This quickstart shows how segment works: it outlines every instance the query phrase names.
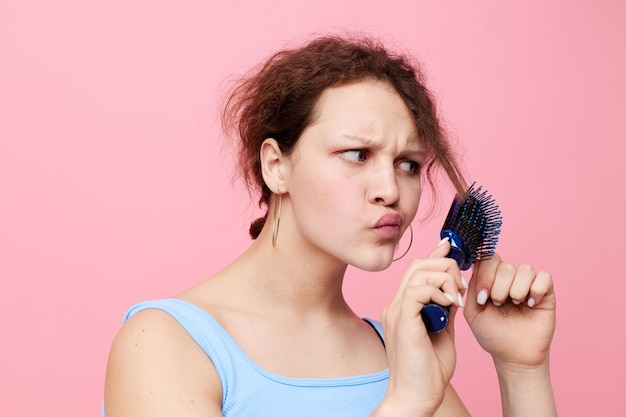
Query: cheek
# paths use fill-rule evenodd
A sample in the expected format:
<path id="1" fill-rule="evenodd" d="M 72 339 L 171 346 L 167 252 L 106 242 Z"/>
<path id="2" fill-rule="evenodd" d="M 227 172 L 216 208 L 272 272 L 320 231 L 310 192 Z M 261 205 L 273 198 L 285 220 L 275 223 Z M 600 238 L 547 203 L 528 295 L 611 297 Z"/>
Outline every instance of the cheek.
<path id="1" fill-rule="evenodd" d="M 354 221 L 355 207 L 358 203 L 358 184 L 352 184 L 349 178 L 338 178 L 327 170 L 318 169 L 318 175 L 301 175 L 289 185 L 294 187 L 291 193 L 295 212 L 294 214 L 301 222 L 314 223 L 313 227 L 317 227 L 325 229 L 329 227 L 336 228 L 339 223 L 346 223 L 351 217 Z"/>
<path id="2" fill-rule="evenodd" d="M 303 196 L 308 202 L 309 207 L 315 207 L 327 215 L 339 214 L 340 212 L 345 211 L 356 202 L 355 188 L 348 185 L 343 179 L 339 179 L 335 177 L 326 177 L 321 175 L 316 178 L 311 180 L 299 194 Z"/>
<path id="3" fill-rule="evenodd" d="M 422 190 L 421 185 L 411 185 L 406 187 L 406 189 L 403 193 L 404 197 L 402 200 L 403 204 L 403 208 L 406 212 L 406 214 L 412 221 L 415 216 L 417 212 L 421 198 Z"/>

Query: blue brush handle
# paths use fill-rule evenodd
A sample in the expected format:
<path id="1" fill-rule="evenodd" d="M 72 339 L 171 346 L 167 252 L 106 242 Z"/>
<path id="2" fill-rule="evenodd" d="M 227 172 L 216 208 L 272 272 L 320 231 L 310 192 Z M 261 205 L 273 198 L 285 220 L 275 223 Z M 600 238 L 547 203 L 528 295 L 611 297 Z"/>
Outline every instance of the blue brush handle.
<path id="1" fill-rule="evenodd" d="M 451 307 L 443 306 L 433 303 L 431 303 L 424 306 L 420 313 L 423 320 L 426 328 L 428 332 L 432 332 L 437 333 L 443 331 L 447 327 L 449 319 L 448 318 Z"/>
<path id="2" fill-rule="evenodd" d="M 421 313 L 427 331 L 436 333 L 444 330 L 448 326 L 450 306 L 443 306 L 433 303 L 431 303 L 424 306 Z M 455 260 L 461 270 L 465 270 L 469 269 L 472 263 L 471 257 L 466 255 L 461 238 L 455 233 L 449 230 L 445 230 L 440 233 L 442 239 L 448 236 L 451 246 L 450 251 L 447 257 Z"/>

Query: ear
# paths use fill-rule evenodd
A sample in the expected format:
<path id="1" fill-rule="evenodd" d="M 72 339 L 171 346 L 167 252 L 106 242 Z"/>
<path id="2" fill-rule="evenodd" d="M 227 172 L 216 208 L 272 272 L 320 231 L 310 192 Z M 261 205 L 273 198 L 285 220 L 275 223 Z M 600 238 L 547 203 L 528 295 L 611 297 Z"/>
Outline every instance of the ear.
<path id="1" fill-rule="evenodd" d="M 287 192 L 287 184 L 284 174 L 287 170 L 287 166 L 288 158 L 283 155 L 276 140 L 272 138 L 268 138 L 262 143 L 260 151 L 260 158 L 262 174 L 264 182 L 272 192 L 277 194 Z"/>

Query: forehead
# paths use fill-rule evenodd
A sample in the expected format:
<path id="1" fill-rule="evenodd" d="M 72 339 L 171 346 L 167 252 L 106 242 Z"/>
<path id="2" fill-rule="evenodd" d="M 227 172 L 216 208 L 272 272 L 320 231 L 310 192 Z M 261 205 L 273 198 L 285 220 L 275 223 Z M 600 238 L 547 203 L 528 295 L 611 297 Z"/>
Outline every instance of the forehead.
<path id="1" fill-rule="evenodd" d="M 368 79 L 336 87 L 330 87 L 323 91 L 315 106 L 311 125 L 320 125 L 327 128 L 341 129 L 346 134 L 372 140 L 389 137 L 404 139 L 408 145 L 419 146 L 416 122 L 411 112 L 401 97 L 391 85 L 382 81 Z"/>

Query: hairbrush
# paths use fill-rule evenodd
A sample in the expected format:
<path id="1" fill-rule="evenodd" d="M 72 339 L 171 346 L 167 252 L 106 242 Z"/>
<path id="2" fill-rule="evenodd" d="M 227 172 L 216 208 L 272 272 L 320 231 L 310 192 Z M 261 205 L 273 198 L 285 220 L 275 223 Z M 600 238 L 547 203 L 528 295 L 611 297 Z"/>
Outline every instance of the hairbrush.
<path id="1" fill-rule="evenodd" d="M 502 217 L 498 206 L 492 196 L 480 186 L 476 187 L 476 183 L 473 183 L 468 190 L 464 201 L 459 194 L 455 196 L 440 234 L 441 239 L 448 237 L 451 247 L 447 257 L 455 260 L 461 270 L 468 270 L 474 263 L 489 259 L 494 255 L 502 223 Z M 430 332 L 440 332 L 447 327 L 450 308 L 431 303 L 424 306 L 421 313 L 426 329 Z"/>

